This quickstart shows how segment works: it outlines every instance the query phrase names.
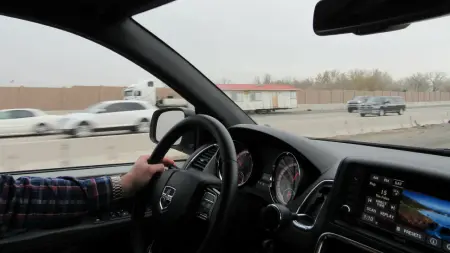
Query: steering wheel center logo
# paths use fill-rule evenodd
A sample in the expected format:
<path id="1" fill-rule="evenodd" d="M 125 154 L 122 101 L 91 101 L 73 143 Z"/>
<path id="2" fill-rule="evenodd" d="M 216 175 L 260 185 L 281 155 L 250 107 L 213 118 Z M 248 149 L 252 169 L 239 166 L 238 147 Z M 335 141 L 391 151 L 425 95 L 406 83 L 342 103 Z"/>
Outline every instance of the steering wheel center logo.
<path id="1" fill-rule="evenodd" d="M 161 211 L 166 211 L 169 206 L 171 203 L 174 196 L 176 192 L 176 189 L 173 187 L 169 186 L 165 186 L 163 190 L 162 194 L 160 198 L 160 205 Z"/>

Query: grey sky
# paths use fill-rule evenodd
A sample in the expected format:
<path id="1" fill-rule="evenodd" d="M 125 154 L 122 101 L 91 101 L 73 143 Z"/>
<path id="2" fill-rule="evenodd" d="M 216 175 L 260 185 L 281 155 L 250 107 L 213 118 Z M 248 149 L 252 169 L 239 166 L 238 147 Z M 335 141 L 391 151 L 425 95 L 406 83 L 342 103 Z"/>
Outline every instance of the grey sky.
<path id="1" fill-rule="evenodd" d="M 327 69 L 378 68 L 388 71 L 396 77 L 402 77 L 418 71 L 439 71 L 450 72 L 450 33 L 448 29 L 449 18 L 445 18 L 414 24 L 407 29 L 396 32 L 362 37 L 351 35 L 323 37 L 316 36 L 312 30 L 312 18 L 315 1 L 287 0 L 280 1 L 266 0 L 179 0 L 173 3 L 135 17 L 135 19 L 173 47 L 213 80 L 229 79 L 236 83 L 247 83 L 252 81 L 254 76 L 269 73 L 278 78 L 288 77 L 305 78 Z M 23 21 L 0 17 L 0 31 L 3 35 L 0 40 L 0 85 L 5 86 L 12 80 L 17 84 L 32 86 L 90 85 L 126 85 L 149 76 L 146 72 L 120 56 L 89 41 L 64 32 Z"/>

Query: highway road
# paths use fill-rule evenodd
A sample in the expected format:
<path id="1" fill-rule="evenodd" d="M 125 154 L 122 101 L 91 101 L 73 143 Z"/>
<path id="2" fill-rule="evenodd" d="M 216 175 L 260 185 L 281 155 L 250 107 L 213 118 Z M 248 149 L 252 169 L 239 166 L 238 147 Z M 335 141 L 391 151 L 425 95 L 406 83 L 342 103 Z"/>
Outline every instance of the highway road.
<path id="1" fill-rule="evenodd" d="M 56 135 L 37 137 L 29 137 L 0 139 L 0 171 L 24 170 L 56 167 L 79 166 L 97 164 L 131 162 L 141 154 L 150 153 L 155 145 L 149 141 L 148 134 L 120 134 L 113 135 L 109 133 L 81 139 L 68 138 L 62 135 Z M 252 115 L 256 122 L 260 124 L 267 124 L 272 127 L 291 132 L 297 135 L 313 137 L 333 137 L 373 141 L 394 141 L 400 145 L 403 140 L 406 144 L 415 145 L 425 143 L 432 148 L 433 143 L 423 131 L 429 128 L 420 128 L 409 130 L 382 132 L 381 131 L 403 128 L 410 128 L 418 125 L 441 124 L 450 120 L 450 106 L 447 107 L 414 108 L 407 111 L 401 116 L 394 114 L 382 117 L 361 117 L 356 113 L 351 114 L 343 112 L 332 112 L 293 114 L 285 113 L 265 115 Z M 439 141 L 439 147 L 450 146 L 450 139 L 446 141 L 442 138 L 435 138 L 435 142 Z M 448 129 L 445 127 L 433 128 L 433 136 L 439 136 L 439 130 Z M 172 150 L 169 155 L 177 157 L 185 157 L 180 153 Z M 165 126 L 173 125 L 174 122 L 164 122 Z M 407 141 L 413 137 L 413 142 Z M 404 134 L 412 131 L 412 134 Z"/>

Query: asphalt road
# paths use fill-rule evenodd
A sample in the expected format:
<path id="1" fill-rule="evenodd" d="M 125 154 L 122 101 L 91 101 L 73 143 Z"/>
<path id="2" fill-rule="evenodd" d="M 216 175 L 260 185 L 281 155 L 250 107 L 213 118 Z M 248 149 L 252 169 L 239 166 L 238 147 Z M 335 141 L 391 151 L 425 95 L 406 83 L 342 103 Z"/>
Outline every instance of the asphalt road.
<path id="1" fill-rule="evenodd" d="M 411 109 L 401 116 L 394 114 L 382 117 L 361 117 L 356 113 L 352 114 L 341 112 L 290 114 L 252 115 L 256 122 L 260 124 L 266 124 L 298 135 L 314 137 L 333 137 L 351 139 L 384 142 L 392 142 L 400 144 L 438 147 L 450 147 L 450 139 L 445 138 L 446 131 L 450 131 L 449 127 L 431 127 L 428 133 L 424 132 L 429 128 L 420 128 L 408 130 L 383 132 L 380 131 L 402 128 L 410 128 L 418 125 L 435 124 L 442 124 L 450 119 L 450 107 L 433 107 L 429 108 L 417 108 Z M 131 162 L 141 154 L 150 153 L 155 145 L 149 141 L 148 134 L 126 134 L 110 135 L 111 132 L 87 138 L 75 139 L 60 135 L 0 139 L 0 171 L 23 170 L 57 167 L 78 166 L 97 164 Z M 174 124 L 173 120 L 162 123 L 162 129 L 167 129 Z M 185 156 L 175 151 L 171 151 L 170 156 Z M 367 132 L 381 132 L 378 134 L 362 134 Z"/>

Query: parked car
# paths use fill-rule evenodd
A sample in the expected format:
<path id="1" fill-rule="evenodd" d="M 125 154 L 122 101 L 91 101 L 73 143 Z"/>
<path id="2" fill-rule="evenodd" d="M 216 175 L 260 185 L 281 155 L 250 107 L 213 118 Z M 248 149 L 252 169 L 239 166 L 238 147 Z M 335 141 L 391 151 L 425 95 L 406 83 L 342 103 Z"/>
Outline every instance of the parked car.
<path id="1" fill-rule="evenodd" d="M 373 115 L 383 116 L 387 113 L 396 113 L 402 115 L 406 109 L 406 105 L 405 101 L 403 97 L 397 96 L 374 96 L 368 98 L 366 102 L 362 103 L 359 108 L 359 112 L 361 117 L 363 117 L 368 114 Z"/>
<path id="2" fill-rule="evenodd" d="M 360 104 L 365 102 L 367 100 L 368 96 L 355 96 L 355 97 L 348 101 L 347 102 L 347 109 L 349 113 L 353 113 L 351 112 L 358 110 Z"/>
<path id="3" fill-rule="evenodd" d="M 121 100 L 117 100 L 115 101 L 106 101 L 95 104 L 89 107 L 82 112 L 69 114 L 60 120 L 60 128 L 63 133 L 76 137 L 85 137 L 90 136 L 93 132 L 98 132 L 128 130 L 134 132 L 148 132 L 151 119 L 154 112 L 157 108 L 153 107 L 147 101 Z"/>
<path id="4" fill-rule="evenodd" d="M 15 135 L 46 134 L 56 129 L 60 116 L 54 115 L 50 115 L 38 109 L 28 108 L 22 108 L 18 109 L 10 109 L 0 110 L 0 136 Z"/>

